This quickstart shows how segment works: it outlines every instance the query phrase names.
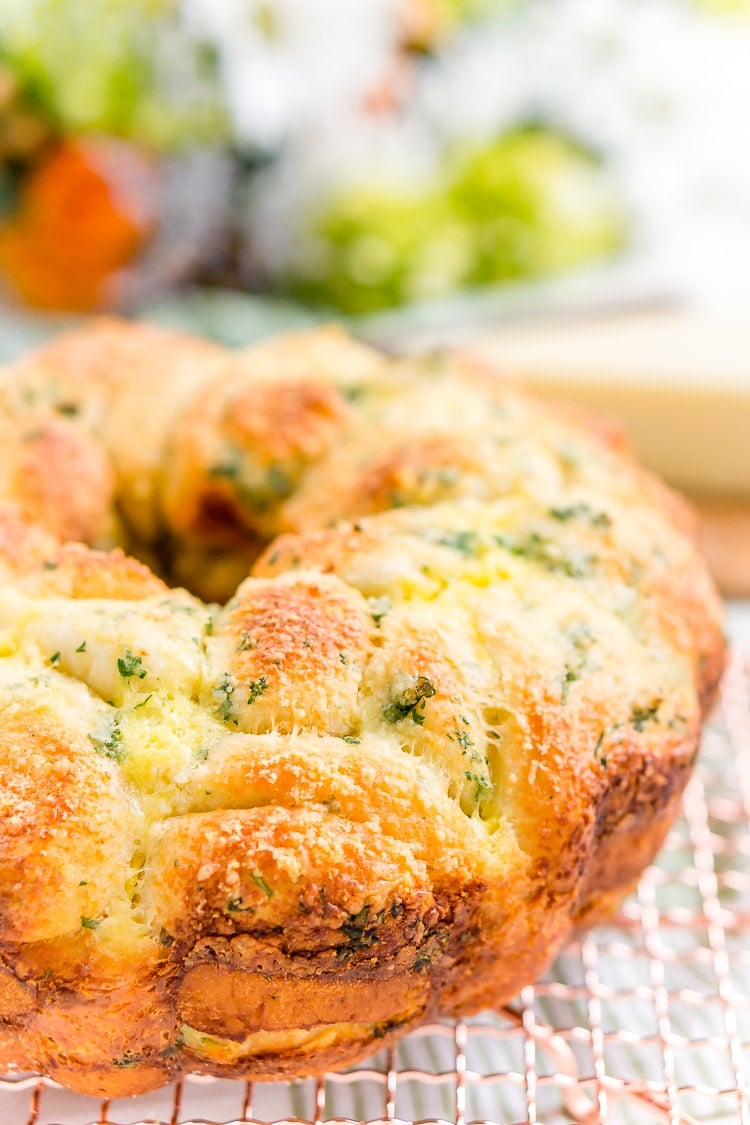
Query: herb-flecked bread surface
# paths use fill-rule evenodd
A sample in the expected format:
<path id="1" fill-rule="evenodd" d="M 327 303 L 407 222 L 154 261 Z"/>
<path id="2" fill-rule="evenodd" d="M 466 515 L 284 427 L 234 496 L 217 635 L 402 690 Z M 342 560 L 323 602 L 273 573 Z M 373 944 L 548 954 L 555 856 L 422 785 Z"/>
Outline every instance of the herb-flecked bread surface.
<path id="1" fill-rule="evenodd" d="M 463 1014 L 506 1000 L 543 970 L 574 929 L 608 916 L 658 849 L 676 811 L 724 661 L 719 600 L 693 544 L 691 515 L 681 500 L 635 464 L 613 427 L 574 411 L 544 405 L 460 355 L 390 360 L 328 328 L 235 352 L 149 326 L 103 321 L 61 338 L 4 370 L 0 399 L 0 1066 L 39 1070 L 84 1093 L 113 1096 L 148 1090 L 187 1070 L 267 1079 L 311 1074 L 352 1062 L 426 1019 Z"/>

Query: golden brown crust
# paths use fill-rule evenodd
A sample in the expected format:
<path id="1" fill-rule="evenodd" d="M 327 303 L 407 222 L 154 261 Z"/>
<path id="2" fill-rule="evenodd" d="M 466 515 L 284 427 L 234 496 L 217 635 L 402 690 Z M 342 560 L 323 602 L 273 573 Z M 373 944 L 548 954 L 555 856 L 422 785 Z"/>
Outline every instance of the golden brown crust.
<path id="1" fill-rule="evenodd" d="M 504 1001 L 543 970 L 574 928 L 607 916 L 659 848 L 677 808 L 725 659 L 719 601 L 694 546 L 690 509 L 632 461 L 616 428 L 580 412 L 538 403 L 460 356 L 390 362 L 331 329 L 280 339 L 237 354 L 154 328 L 106 321 L 55 342 L 7 371 L 0 405 L 0 1064 L 40 1069 L 77 1090 L 112 1097 L 153 1088 L 186 1070 L 264 1078 L 312 1074 L 353 1061 L 420 1022 Z M 115 536 L 192 589 L 228 604 L 209 607 L 109 544 Z"/>
<path id="2" fill-rule="evenodd" d="M 310 381 L 257 383 L 249 385 L 245 371 L 223 374 L 200 391 L 180 425 L 173 450 L 165 496 L 166 515 L 177 534 L 223 545 L 228 531 L 265 533 L 264 514 L 294 490 L 305 467 L 323 454 L 332 445 L 350 414 L 341 392 L 329 384 L 311 385 Z M 251 457 L 241 456 L 244 450 L 253 451 Z"/>
<path id="3" fill-rule="evenodd" d="M 45 411 L 38 411 L 25 416 L 17 422 L 0 416 L 0 441 L 2 445 L 1 487 L 4 494 L 18 503 L 29 518 L 62 540 L 85 540 L 92 543 L 111 541 L 114 531 L 111 511 L 114 491 L 114 478 L 108 457 L 98 442 L 84 430 L 64 418 Z"/>
<path id="4" fill-rule="evenodd" d="M 48 544 L 42 564 L 19 579 L 19 585 L 25 592 L 39 596 L 57 596 L 76 599 L 95 598 L 129 600 L 136 600 L 159 593 L 166 593 L 168 588 L 146 565 L 124 554 L 119 548 L 106 552 L 93 550 L 80 543 L 63 543 L 62 545 Z"/>
<path id="5" fill-rule="evenodd" d="M 234 686 L 233 719 L 240 730 L 256 733 L 310 729 L 344 736 L 353 734 L 359 725 L 358 693 L 372 620 L 363 596 L 338 581 L 324 576 L 304 578 L 293 575 L 274 581 L 248 580 L 238 590 L 227 613 L 223 614 L 206 646 L 209 672 L 215 668 L 215 683 L 229 675 Z M 302 699 L 298 689 L 300 683 L 307 685 Z"/>
<path id="6" fill-rule="evenodd" d="M 51 699 L 42 686 L 36 691 L 10 685 L 4 688 L 0 729 L 0 767 L 3 779 L 0 812 L 0 924 L 5 942 L 26 943 L 46 940 L 80 928 L 82 917 L 96 918 L 109 906 L 120 865 L 129 859 L 127 836 L 112 833 L 111 814 L 116 807 L 126 829 L 128 820 L 126 804 L 113 762 L 89 752 L 86 733 L 81 728 L 79 708 L 86 709 L 84 692 L 71 693 L 72 698 Z"/>
<path id="7" fill-rule="evenodd" d="M 31 519 L 15 501 L 0 500 L 0 571 L 4 579 L 11 579 L 29 572 L 37 572 L 44 559 L 52 555 L 58 547 L 58 542 L 54 534 Z"/>
<path id="8" fill-rule="evenodd" d="M 66 334 L 18 362 L 0 395 L 8 414 L 22 419 L 29 410 L 47 412 L 77 426 L 78 432 L 96 436 L 105 449 L 118 486 L 118 498 L 137 534 L 146 538 L 157 534 L 160 516 L 156 492 L 166 456 L 165 447 L 170 438 L 176 415 L 184 408 L 184 393 L 191 393 L 213 376 L 216 367 L 226 362 L 223 350 L 205 341 L 144 324 L 133 327 L 111 318 L 102 318 L 81 331 Z M 89 487 L 98 483 L 92 475 L 88 481 Z"/>

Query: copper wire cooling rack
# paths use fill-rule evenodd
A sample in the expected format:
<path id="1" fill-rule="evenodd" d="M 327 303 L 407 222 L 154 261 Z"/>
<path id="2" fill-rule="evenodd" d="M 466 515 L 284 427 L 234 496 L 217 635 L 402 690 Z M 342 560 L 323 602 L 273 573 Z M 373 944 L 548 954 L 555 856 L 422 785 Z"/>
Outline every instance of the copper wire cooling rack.
<path id="1" fill-rule="evenodd" d="M 246 1083 L 193 1077 L 148 1097 L 104 1102 L 71 1094 L 36 1076 L 13 1075 L 0 1079 L 0 1125 L 236 1125 L 261 1122 L 387 1122 L 492 1123 L 497 1125 L 579 1123 L 692 1125 L 696 1122 L 750 1125 L 750 658 L 735 650 L 726 676 L 720 705 L 706 731 L 699 767 L 686 792 L 683 812 L 657 862 L 645 873 L 635 894 L 624 905 L 616 924 L 600 928 L 565 950 L 547 976 L 505 1008 L 465 1021 L 430 1025 L 358 1067 L 314 1081 L 285 1084 Z"/>

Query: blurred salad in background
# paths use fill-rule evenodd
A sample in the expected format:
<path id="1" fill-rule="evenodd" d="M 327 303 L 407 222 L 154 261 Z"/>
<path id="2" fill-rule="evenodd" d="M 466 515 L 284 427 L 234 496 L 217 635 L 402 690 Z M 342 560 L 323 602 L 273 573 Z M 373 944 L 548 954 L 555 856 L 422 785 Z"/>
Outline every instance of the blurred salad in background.
<path id="1" fill-rule="evenodd" d="M 445 153 L 427 182 L 409 187 L 379 184 L 372 178 L 323 198 L 318 208 L 303 214 L 297 230 L 290 220 L 285 227 L 286 261 L 277 274 L 296 296 L 313 303 L 329 304 L 350 314 L 367 313 L 470 288 L 511 280 L 544 277 L 616 250 L 624 239 L 622 215 L 611 186 L 607 184 L 595 159 L 572 141 L 541 127 L 519 128 L 488 144 Z"/>
<path id="2" fill-rule="evenodd" d="M 750 95 L 750 0 L 325 0 L 29 0 L 2 0 L 0 7 L 0 282 L 6 301 L 61 311 L 143 307 L 154 295 L 188 283 L 282 295 L 347 314 L 370 313 L 460 292 L 554 276 L 646 244 L 684 255 L 685 230 L 705 230 L 705 223 L 750 220 L 750 171 L 743 146 L 726 123 Z"/>

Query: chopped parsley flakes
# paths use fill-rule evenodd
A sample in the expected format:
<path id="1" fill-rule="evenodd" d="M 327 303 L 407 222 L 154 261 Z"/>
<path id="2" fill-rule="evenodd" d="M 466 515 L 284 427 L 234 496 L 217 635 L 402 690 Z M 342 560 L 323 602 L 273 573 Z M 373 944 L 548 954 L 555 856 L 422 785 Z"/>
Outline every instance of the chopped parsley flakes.
<path id="1" fill-rule="evenodd" d="M 594 560 L 593 556 L 572 548 L 567 548 L 557 542 L 545 538 L 537 532 L 532 532 L 522 539 L 513 539 L 499 534 L 494 537 L 496 544 L 510 553 L 541 565 L 547 570 L 554 573 L 561 573 L 573 578 L 582 578 L 588 574 Z"/>
<path id="2" fill-rule="evenodd" d="M 567 702 L 570 685 L 580 679 L 582 670 L 581 667 L 575 667 L 566 664 L 561 686 L 561 705 Z"/>
<path id="3" fill-rule="evenodd" d="M 88 733 L 88 737 L 94 746 L 96 752 L 117 762 L 122 762 L 125 752 L 122 744 L 123 736 L 117 716 L 107 720 L 98 730 Z"/>
<path id="4" fill-rule="evenodd" d="M 426 677 L 420 675 L 412 687 L 405 689 L 396 699 L 391 701 L 383 710 L 383 718 L 390 723 L 397 723 L 410 716 L 416 724 L 422 726 L 425 718 L 424 713 L 426 700 L 436 695 L 436 689 Z"/>
<path id="5" fill-rule="evenodd" d="M 118 658 L 117 663 L 118 670 L 121 677 L 126 678 L 135 677 L 139 679 L 145 678 L 147 674 L 147 669 L 143 667 L 142 658 L 134 653 L 127 647 L 124 656 Z"/>
<path id="6" fill-rule="evenodd" d="M 447 532 L 440 535 L 434 540 L 437 545 L 448 547 L 457 551 L 467 556 L 472 556 L 476 555 L 482 543 L 481 538 L 477 532 L 471 531 L 457 531 L 453 532 Z"/>
<path id="7" fill-rule="evenodd" d="M 451 739 L 456 741 L 461 748 L 463 754 L 468 753 L 474 746 L 474 741 L 465 730 L 456 729 L 453 734 L 449 736 Z"/>
<path id="8" fill-rule="evenodd" d="M 368 597 L 368 603 L 371 615 L 376 625 L 379 626 L 382 620 L 393 608 L 390 599 L 385 595 L 380 597 Z"/>
<path id="9" fill-rule="evenodd" d="M 238 722 L 234 714 L 234 703 L 232 697 L 235 691 L 235 686 L 229 676 L 225 675 L 223 679 L 213 688 L 213 694 L 218 701 L 218 705 L 214 712 L 222 721 L 227 722 L 232 721 L 236 726 Z"/>
<path id="10" fill-rule="evenodd" d="M 585 502 L 581 502 L 565 507 L 554 507 L 549 510 L 549 516 L 560 522 L 567 522 L 571 520 L 579 520 L 587 523 L 594 527 L 604 529 L 611 527 L 613 519 L 604 511 L 595 509 Z"/>
<path id="11" fill-rule="evenodd" d="M 252 877 L 257 886 L 266 894 L 268 898 L 273 898 L 273 891 L 260 873 L 252 872 Z"/>
<path id="12" fill-rule="evenodd" d="M 254 704 L 257 699 L 264 693 L 268 685 L 265 677 L 262 676 L 250 682 L 249 687 L 249 693 L 247 701 L 248 704 Z"/>
<path id="13" fill-rule="evenodd" d="M 561 704 L 564 705 L 568 699 L 570 685 L 583 678 L 587 667 L 589 651 L 594 643 L 595 638 L 589 625 L 584 621 L 577 621 L 570 625 L 563 631 L 573 650 L 573 655 L 565 664 L 561 684 Z"/>
<path id="14" fill-rule="evenodd" d="M 488 779 L 471 771 L 467 770 L 464 774 L 466 780 L 473 782 L 475 784 L 478 793 L 490 791 L 491 785 Z"/>
<path id="15" fill-rule="evenodd" d="M 143 1057 L 141 1053 L 127 1051 L 121 1056 L 112 1058 L 112 1064 L 117 1067 L 125 1069 L 137 1067 L 142 1061 Z"/>
<path id="16" fill-rule="evenodd" d="M 630 721 L 637 732 L 642 732 L 648 722 L 658 722 L 658 712 L 661 702 L 660 698 L 652 702 L 651 705 L 642 707 L 634 705 L 631 709 Z"/>

